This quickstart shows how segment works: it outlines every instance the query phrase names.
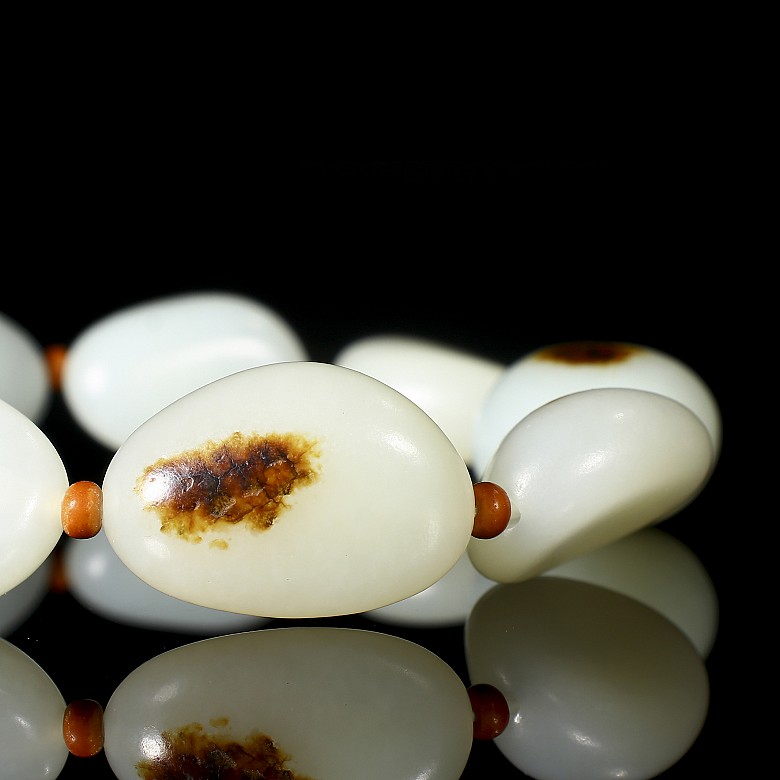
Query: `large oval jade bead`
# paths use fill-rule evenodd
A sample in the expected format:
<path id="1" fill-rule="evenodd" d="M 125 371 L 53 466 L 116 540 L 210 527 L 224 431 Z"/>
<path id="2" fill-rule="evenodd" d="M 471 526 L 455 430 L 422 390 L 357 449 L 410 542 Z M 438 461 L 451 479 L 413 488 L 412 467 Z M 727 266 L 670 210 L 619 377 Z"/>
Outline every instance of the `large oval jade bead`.
<path id="1" fill-rule="evenodd" d="M 352 369 L 316 362 L 291 362 L 258 367 L 223 378 L 189 394 L 155 415 L 128 438 L 112 459 L 104 479 L 104 526 L 107 539 L 127 567 L 148 584 L 170 595 L 207 607 L 268 617 L 314 617 L 356 613 L 387 605 L 422 591 L 443 576 L 458 561 L 470 539 L 475 510 L 473 486 L 466 464 L 445 434 L 419 407 L 391 387 Z"/>

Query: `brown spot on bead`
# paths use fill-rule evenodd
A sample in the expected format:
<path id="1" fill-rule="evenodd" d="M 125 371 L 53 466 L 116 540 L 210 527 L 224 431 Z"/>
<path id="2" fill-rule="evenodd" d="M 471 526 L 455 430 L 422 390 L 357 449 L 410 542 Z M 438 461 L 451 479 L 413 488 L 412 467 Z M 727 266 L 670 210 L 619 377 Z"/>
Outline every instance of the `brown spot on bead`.
<path id="1" fill-rule="evenodd" d="M 533 358 L 540 360 L 572 364 L 611 364 L 625 361 L 642 352 L 642 348 L 636 345 L 619 342 L 585 341 L 575 341 L 562 343 L 543 348 L 534 353 Z"/>
<path id="2" fill-rule="evenodd" d="M 472 536 L 479 539 L 490 539 L 497 536 L 507 528 L 511 515 L 511 502 L 506 492 L 499 486 L 491 482 L 480 482 L 473 485 L 475 500 L 475 515 Z"/>
<path id="3" fill-rule="evenodd" d="M 63 719 L 63 737 L 70 753 L 78 757 L 93 757 L 103 749 L 104 735 L 103 708 L 97 701 L 86 699 L 72 702 L 66 707 Z"/>
<path id="4" fill-rule="evenodd" d="M 102 488 L 95 483 L 88 481 L 80 481 L 70 485 L 66 491 L 61 504 L 61 519 L 63 530 L 68 536 L 78 539 L 85 539 L 94 537 L 99 531 L 102 524 L 102 511 L 103 503 Z"/>
<path id="5" fill-rule="evenodd" d="M 208 442 L 201 447 L 154 463 L 139 477 L 136 488 L 147 508 L 159 516 L 162 532 L 174 534 L 194 543 L 200 542 L 206 531 L 223 531 L 240 523 L 253 530 L 261 531 L 271 528 L 285 507 L 285 498 L 293 491 L 313 482 L 318 475 L 314 462 L 318 455 L 313 442 L 294 434 L 245 435 L 237 432 L 221 442 Z M 228 545 L 224 539 L 218 539 L 215 546 L 224 549 Z"/>
<path id="6" fill-rule="evenodd" d="M 467 690 L 474 716 L 473 731 L 473 737 L 477 740 L 490 740 L 500 735 L 508 725 L 510 716 L 508 703 L 502 693 L 492 685 L 483 683 L 470 686 Z"/>
<path id="7" fill-rule="evenodd" d="M 290 757 L 281 751 L 270 736 L 256 732 L 240 742 L 223 735 L 206 735 L 201 724 L 191 723 L 177 730 L 163 732 L 159 755 L 135 764 L 140 780 L 169 780 L 174 777 L 192 780 L 312 780 L 285 767 Z M 227 719 L 219 719 L 220 723 L 227 724 Z"/>

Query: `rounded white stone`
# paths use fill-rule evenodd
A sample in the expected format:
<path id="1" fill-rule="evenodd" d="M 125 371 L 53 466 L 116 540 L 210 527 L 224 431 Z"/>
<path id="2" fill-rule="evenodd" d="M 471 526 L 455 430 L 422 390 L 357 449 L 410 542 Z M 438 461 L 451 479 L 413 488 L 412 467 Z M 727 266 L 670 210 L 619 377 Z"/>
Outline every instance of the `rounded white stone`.
<path id="1" fill-rule="evenodd" d="M 499 688 L 510 707 L 510 725 L 494 740 L 497 747 L 519 770 L 538 780 L 605 780 L 609 778 L 649 780 L 675 764 L 691 747 L 704 725 L 709 705 L 709 680 L 703 660 L 687 637 L 660 613 L 625 595 L 584 582 L 547 576 L 490 589 L 475 606 L 466 624 L 465 647 L 470 678 Z"/>
<path id="2" fill-rule="evenodd" d="M 95 537 L 82 540 L 64 539 L 63 560 L 70 594 L 83 606 L 105 618 L 124 624 L 157 630 L 195 634 L 213 635 L 259 628 L 266 623 L 267 619 L 207 608 L 172 597 L 152 587 L 140 579 L 124 565 L 108 542 L 102 529 Z"/>
<path id="3" fill-rule="evenodd" d="M 474 433 L 477 418 L 490 390 L 505 370 L 504 365 L 447 345 L 423 339 L 393 335 L 378 335 L 363 338 L 346 345 L 335 357 L 333 362 L 362 372 L 387 384 L 406 396 L 432 417 L 450 439 L 467 464 L 471 464 Z"/>
<path id="4" fill-rule="evenodd" d="M 697 496 L 710 477 L 713 459 L 711 438 L 698 417 L 685 406 L 665 396 L 639 390 L 606 388 L 583 391 L 559 398 L 528 414 L 504 439 L 483 478 L 506 489 L 513 508 L 507 529 L 494 539 L 470 539 L 468 551 L 474 565 L 483 575 L 502 583 L 526 579 L 667 518 L 681 510 Z"/>
<path id="5" fill-rule="evenodd" d="M 475 568 L 465 551 L 453 568 L 436 582 L 421 592 L 398 602 L 364 613 L 367 618 L 384 624 L 429 628 L 450 627 L 464 624 L 468 615 L 476 602 L 487 590 L 496 585 L 495 581 L 485 577 Z"/>
<path id="6" fill-rule="evenodd" d="M 41 603 L 49 590 L 53 563 L 51 554 L 30 576 L 0 597 L 0 636 L 8 636 L 12 633 L 28 619 Z"/>
<path id="7" fill-rule="evenodd" d="M 64 698 L 46 672 L 25 653 L 5 639 L 0 638 L 0 719 L 0 778 L 15 780 L 23 778 L 57 778 L 61 772 L 69 755 L 63 735 Z"/>
<path id="8" fill-rule="evenodd" d="M 453 566 L 466 548 L 473 526 L 475 506 L 472 481 L 464 461 L 433 420 L 402 394 L 375 379 L 346 368 L 323 363 L 299 362 L 269 365 L 240 372 L 196 390 L 155 415 L 128 438 L 110 462 L 104 481 L 104 529 L 111 545 L 128 568 L 147 583 L 172 596 L 211 608 L 269 617 L 309 617 L 364 612 L 408 597 L 432 585 Z M 259 532 L 241 522 L 213 526 L 194 544 L 191 536 L 166 533 L 152 505 L 157 487 L 208 480 L 211 474 L 185 474 L 180 483 L 173 470 L 166 469 L 156 482 L 138 483 L 143 474 L 161 458 L 174 458 L 213 442 L 224 442 L 236 432 L 261 437 L 292 434 L 307 441 L 314 478 L 283 497 L 280 514 L 272 526 Z"/>
<path id="9" fill-rule="evenodd" d="M 364 630 L 320 627 L 295 627 L 263 630 L 203 640 L 159 655 L 132 672 L 118 687 L 105 708 L 105 755 L 119 780 L 137 780 L 136 763 L 166 755 L 165 733 L 199 725 L 207 736 L 245 743 L 252 734 L 266 734 L 289 759 L 283 767 L 296 775 L 326 780 L 362 777 L 383 780 L 420 777 L 429 780 L 457 780 L 464 770 L 472 744 L 472 712 L 464 685 L 454 671 L 435 654 L 407 640 Z"/>
<path id="10" fill-rule="evenodd" d="M 4 496 L 0 510 L 0 594 L 6 593 L 32 575 L 51 553 L 62 534 L 61 511 L 62 500 L 69 485 L 65 467 L 53 444 L 26 415 L 0 399 L 0 495 Z"/>
<path id="11" fill-rule="evenodd" d="M 479 414 L 474 433 L 474 468 L 477 475 L 482 475 L 505 435 L 529 413 L 555 398 L 588 389 L 615 387 L 644 390 L 670 397 L 692 410 L 701 420 L 711 436 L 716 461 L 720 451 L 722 432 L 720 409 L 711 389 L 691 367 L 670 354 L 642 345 L 605 342 L 621 357 L 603 361 L 572 362 L 555 357 L 558 344 L 542 348 L 525 355 L 509 366 L 491 390 Z"/>
<path id="12" fill-rule="evenodd" d="M 69 409 L 79 424 L 102 445 L 115 450 L 140 424 L 170 403 L 189 392 L 226 375 L 251 367 L 278 362 L 304 360 L 308 357 L 305 347 L 291 326 L 277 312 L 258 301 L 231 293 L 204 292 L 182 294 L 142 303 L 118 311 L 96 322 L 80 334 L 70 346 L 63 367 L 62 394 Z"/>
<path id="13" fill-rule="evenodd" d="M 0 312 L 0 399 L 5 401 L 37 423 L 42 421 L 49 409 L 51 398 L 51 388 L 48 371 L 43 349 L 29 332 L 18 323 Z"/>
<path id="14" fill-rule="evenodd" d="M 703 658 L 707 658 L 718 634 L 719 606 L 717 592 L 708 572 L 701 561 L 690 548 L 670 534 L 658 528 L 647 528 L 549 570 L 544 575 L 580 580 L 621 592 L 657 610 L 687 635 Z"/>

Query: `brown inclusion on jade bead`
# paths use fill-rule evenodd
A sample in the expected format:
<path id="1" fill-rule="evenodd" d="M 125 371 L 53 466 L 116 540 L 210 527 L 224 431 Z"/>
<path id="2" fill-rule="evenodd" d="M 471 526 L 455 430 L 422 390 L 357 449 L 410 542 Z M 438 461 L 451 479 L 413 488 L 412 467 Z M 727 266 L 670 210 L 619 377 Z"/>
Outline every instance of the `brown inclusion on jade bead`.
<path id="1" fill-rule="evenodd" d="M 627 360 L 643 351 L 639 346 L 620 342 L 582 341 L 575 341 L 562 343 L 538 350 L 534 355 L 535 359 L 572 364 L 605 364 L 622 362 Z"/>
<path id="2" fill-rule="evenodd" d="M 199 448 L 184 452 L 174 457 L 160 460 L 148 467 L 139 479 L 136 488 L 148 509 L 156 512 L 161 522 L 161 530 L 198 543 L 205 531 L 226 529 L 239 523 L 254 530 L 265 530 L 271 527 L 285 506 L 284 500 L 292 491 L 309 484 L 318 477 L 314 462 L 318 455 L 313 442 L 294 434 L 246 435 L 236 432 L 222 442 L 209 442 Z"/>
<path id="3" fill-rule="evenodd" d="M 305 780 L 312 780 L 283 767 L 290 757 L 281 752 L 271 738 L 264 734 L 254 733 L 242 742 L 221 735 L 205 735 L 201 724 L 193 723 L 175 731 L 167 731 L 162 734 L 163 748 L 158 756 L 137 763 L 138 776 L 144 780 L 168 780 L 172 778 L 189 778 L 193 780 Z"/>

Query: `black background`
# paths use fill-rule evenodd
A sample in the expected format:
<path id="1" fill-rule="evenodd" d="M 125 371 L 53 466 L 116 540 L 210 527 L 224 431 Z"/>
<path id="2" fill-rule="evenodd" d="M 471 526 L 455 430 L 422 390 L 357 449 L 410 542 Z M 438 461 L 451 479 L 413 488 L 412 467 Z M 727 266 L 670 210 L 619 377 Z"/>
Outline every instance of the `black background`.
<path id="1" fill-rule="evenodd" d="M 710 714 L 698 741 L 662 778 L 710 777 L 733 741 L 734 656 L 740 640 L 734 562 L 740 542 L 723 534 L 737 452 L 733 371 L 745 341 L 733 309 L 741 302 L 746 239 L 753 231 L 744 204 L 749 171 L 732 156 L 692 160 L 683 156 L 529 156 L 516 160 L 460 161 L 307 161 L 210 156 L 206 162 L 186 153 L 128 147 L 103 169 L 97 154 L 89 162 L 57 154 L 38 162 L 30 178 L 20 182 L 7 216 L 17 243 L 7 257 L 0 309 L 24 325 L 43 345 L 71 342 L 89 323 L 128 304 L 187 290 L 235 290 L 271 305 L 299 332 L 313 359 L 327 361 L 346 343 L 368 333 L 395 332 L 434 338 L 508 364 L 532 348 L 568 339 L 620 340 L 655 346 L 684 360 L 704 378 L 720 402 L 724 423 L 723 451 L 714 477 L 693 505 L 662 525 L 698 554 L 717 586 L 721 611 L 719 636 L 707 663 L 711 687 Z M 10 640 L 39 662 L 67 699 L 94 698 L 105 705 L 118 683 L 137 666 L 163 651 L 199 638 L 121 626 L 89 614 L 66 593 L 52 593 Z M 58 398 L 42 426 L 62 455 L 71 481 L 87 479 L 99 482 L 111 456 L 76 427 Z M 307 622 L 365 627 L 405 636 L 436 652 L 467 680 L 460 629 L 401 630 L 354 617 Z M 463 779 L 515 780 L 526 777 L 503 758 L 492 743 L 476 743 Z M 102 757 L 69 760 L 63 778 L 112 777 Z"/>

